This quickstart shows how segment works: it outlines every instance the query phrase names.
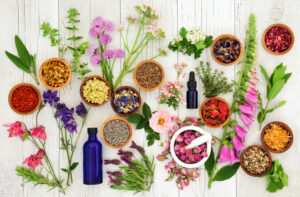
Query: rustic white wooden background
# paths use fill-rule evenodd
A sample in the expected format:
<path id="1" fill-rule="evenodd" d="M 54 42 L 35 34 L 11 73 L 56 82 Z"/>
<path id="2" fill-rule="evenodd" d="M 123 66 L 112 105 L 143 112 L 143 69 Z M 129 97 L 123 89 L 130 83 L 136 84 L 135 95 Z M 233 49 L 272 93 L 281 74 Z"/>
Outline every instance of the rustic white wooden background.
<path id="1" fill-rule="evenodd" d="M 29 127 L 34 125 L 34 115 L 19 116 L 10 109 L 7 102 L 8 93 L 13 86 L 22 82 L 34 83 L 32 79 L 14 66 L 4 54 L 4 49 L 15 52 L 14 35 L 18 34 L 28 47 L 32 53 L 37 53 L 37 61 L 38 67 L 45 59 L 58 56 L 57 48 L 50 47 L 49 40 L 42 37 L 39 28 L 44 21 L 48 21 L 55 27 L 59 28 L 65 38 L 68 33 L 64 30 L 66 11 L 70 8 L 77 8 L 81 14 L 80 34 L 89 40 L 88 33 L 90 23 L 94 17 L 99 16 L 112 20 L 115 24 L 126 23 L 125 18 L 128 14 L 134 14 L 134 5 L 144 2 L 152 4 L 158 11 L 160 16 L 159 23 L 167 33 L 164 41 L 151 43 L 136 62 L 152 57 L 158 47 L 167 47 L 169 41 L 176 36 L 179 29 L 183 26 L 190 28 L 197 26 L 215 37 L 221 34 L 228 33 L 236 35 L 243 42 L 250 12 L 256 15 L 258 32 L 257 63 L 265 66 L 269 73 L 279 62 L 284 62 L 288 67 L 288 71 L 293 72 L 292 78 L 288 81 L 287 85 L 274 102 L 287 99 L 286 105 L 267 117 L 265 123 L 275 120 L 286 122 L 293 129 L 295 138 L 293 146 L 284 154 L 272 154 L 273 159 L 279 159 L 289 176 L 289 187 L 272 195 L 265 191 L 266 183 L 265 179 L 249 177 L 240 169 L 234 177 L 224 182 L 214 182 L 210 191 L 207 187 L 208 178 L 203 168 L 198 180 L 182 191 L 178 190 L 174 182 L 164 182 L 168 175 L 164 169 L 165 163 L 156 162 L 155 182 L 150 192 L 138 195 L 158 197 L 169 196 L 175 197 L 192 196 L 210 196 L 243 197 L 250 196 L 263 197 L 267 196 L 294 197 L 299 196 L 300 170 L 299 166 L 300 142 L 298 138 L 299 122 L 299 80 L 300 69 L 297 55 L 300 51 L 299 44 L 300 30 L 299 17 L 300 1 L 294 0 L 283 1 L 279 0 L 158 0 L 60 0 L 0 0 L 0 46 L 1 50 L 0 57 L 1 65 L 0 80 L 1 87 L 0 104 L 0 124 L 21 120 L 27 123 Z M 20 163 L 35 150 L 29 143 L 21 143 L 19 139 L 8 139 L 6 129 L 2 127 L 0 134 L 0 197 L 11 197 L 64 196 L 56 190 L 46 193 L 47 187 L 39 187 L 33 188 L 33 184 L 23 184 L 22 179 L 15 175 L 14 167 Z M 295 33 L 296 41 L 292 50 L 284 56 L 274 56 L 267 53 L 261 45 L 261 36 L 266 27 L 277 22 L 288 24 Z M 67 192 L 67 196 L 86 196 L 121 197 L 132 196 L 132 192 L 123 192 L 110 189 L 108 185 L 108 179 L 105 175 L 103 185 L 89 186 L 84 185 L 82 179 L 82 146 L 87 137 L 86 128 L 81 137 L 74 160 L 81 163 L 74 173 L 75 181 Z M 59 152 L 59 133 L 48 106 L 40 115 L 40 123 L 46 126 L 48 151 L 57 172 L 61 174 L 60 168 L 67 164 L 63 154 Z M 166 81 L 175 80 L 174 63 L 185 62 L 189 65 L 185 72 L 193 70 L 200 63 L 192 58 L 178 53 L 170 52 L 168 56 L 158 59 L 167 72 Z M 159 94 L 157 90 L 149 93 L 140 91 L 144 101 L 148 103 L 153 110 L 162 109 L 172 114 L 177 114 L 182 118 L 189 116 L 198 116 L 198 110 L 187 110 L 182 105 L 177 112 L 164 105 L 158 105 L 155 99 Z M 115 115 L 109 103 L 101 107 L 92 109 L 87 122 L 88 127 L 99 127 L 106 119 Z M 71 84 L 60 92 L 61 100 L 73 107 L 80 102 L 79 90 L 80 82 L 74 75 Z M 213 62 L 209 50 L 205 50 L 199 60 L 211 62 L 213 67 L 223 70 L 230 79 L 234 79 L 239 65 L 224 67 Z M 139 144 L 143 144 L 148 154 L 157 155 L 162 150 L 157 142 L 150 148 L 146 147 L 145 133 L 140 130 L 134 132 L 133 139 Z M 260 132 L 255 122 L 246 138 L 246 145 L 260 144 Z M 103 155 L 105 159 L 110 159 L 116 156 L 116 151 L 103 145 Z M 119 32 L 115 31 L 113 35 L 113 47 L 121 47 Z M 121 84 L 136 87 L 132 79 L 132 75 L 128 74 Z M 259 90 L 264 94 L 266 85 L 260 73 Z M 217 136 L 221 136 L 221 129 L 206 129 Z M 100 68 L 89 65 L 94 74 L 100 74 Z M 204 99 L 198 81 L 199 99 L 199 105 Z M 222 96 L 231 103 L 232 95 Z M 121 62 L 115 69 L 116 73 L 120 70 Z M 46 89 L 42 85 L 38 88 L 42 91 Z M 89 61 L 88 54 L 84 58 Z M 166 135 L 161 138 L 166 140 Z M 104 167 L 105 172 L 109 167 Z M 186 93 L 186 87 L 182 92 Z"/>

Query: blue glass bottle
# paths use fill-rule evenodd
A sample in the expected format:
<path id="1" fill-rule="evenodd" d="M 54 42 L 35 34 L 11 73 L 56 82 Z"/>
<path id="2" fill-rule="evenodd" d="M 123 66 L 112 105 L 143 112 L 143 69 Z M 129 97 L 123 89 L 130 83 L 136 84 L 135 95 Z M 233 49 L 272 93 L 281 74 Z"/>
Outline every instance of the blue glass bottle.
<path id="1" fill-rule="evenodd" d="M 86 141 L 83 147 L 83 178 L 84 184 L 90 185 L 97 184 L 101 184 L 103 180 L 103 172 L 102 167 L 103 163 L 102 160 L 102 145 L 97 139 L 97 128 L 88 128 L 88 133 L 89 137 L 87 143 Z"/>
<path id="2" fill-rule="evenodd" d="M 189 80 L 187 84 L 188 88 L 186 99 L 187 103 L 187 109 L 197 109 L 198 107 L 198 93 L 196 89 L 197 84 L 195 80 L 195 74 L 194 72 L 190 72 L 189 75 Z"/>

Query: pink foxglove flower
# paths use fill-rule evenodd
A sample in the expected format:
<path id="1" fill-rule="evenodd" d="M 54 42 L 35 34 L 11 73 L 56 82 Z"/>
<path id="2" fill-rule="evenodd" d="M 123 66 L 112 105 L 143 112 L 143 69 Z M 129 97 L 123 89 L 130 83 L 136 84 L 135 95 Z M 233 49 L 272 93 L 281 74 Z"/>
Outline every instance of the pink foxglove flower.
<path id="1" fill-rule="evenodd" d="M 258 95 L 258 91 L 256 89 L 252 88 L 248 88 L 246 92 L 251 94 L 254 95 Z"/>
<path id="2" fill-rule="evenodd" d="M 101 63 L 101 56 L 97 54 L 93 55 L 92 55 L 90 59 L 92 65 L 96 65 Z"/>
<path id="3" fill-rule="evenodd" d="M 240 161 L 239 160 L 239 159 L 235 150 L 233 148 L 229 150 L 231 151 L 230 152 L 231 164 L 232 165 Z"/>
<path id="4" fill-rule="evenodd" d="M 244 128 L 239 125 L 237 123 L 234 127 L 234 129 L 236 133 L 240 138 L 243 143 L 245 141 L 245 137 L 247 133 L 247 131 L 243 129 Z"/>
<path id="5" fill-rule="evenodd" d="M 38 139 L 43 139 L 41 140 L 45 141 L 47 137 L 45 131 L 45 127 L 41 125 L 38 127 L 30 129 L 32 132 L 32 136 L 36 137 Z"/>
<path id="6" fill-rule="evenodd" d="M 8 131 L 9 133 L 9 137 L 19 137 L 23 140 L 24 140 L 23 135 L 28 132 L 26 130 L 23 126 L 21 122 L 17 121 L 14 123 L 10 123 L 2 125 L 5 127 L 9 127 Z"/>
<path id="7" fill-rule="evenodd" d="M 99 40 L 102 45 L 106 45 L 112 42 L 112 37 L 108 34 L 103 34 L 99 39 Z"/>
<path id="8" fill-rule="evenodd" d="M 254 95 L 250 93 L 246 92 L 244 93 L 244 97 L 247 103 L 248 103 L 255 106 L 258 102 L 258 98 L 257 95 Z"/>
<path id="9" fill-rule="evenodd" d="M 219 163 L 223 163 L 231 160 L 230 151 L 228 145 L 223 145 L 221 148 L 220 152 L 220 156 L 218 161 Z"/>
<path id="10" fill-rule="evenodd" d="M 256 87 L 256 85 L 254 83 L 250 82 L 246 82 L 246 85 L 247 87 L 255 89 Z"/>
<path id="11" fill-rule="evenodd" d="M 244 144 L 243 144 L 238 136 L 234 136 L 232 139 L 232 142 L 233 146 L 237 153 L 241 151 L 240 150 L 244 148 Z"/>
<path id="12" fill-rule="evenodd" d="M 241 104 L 239 105 L 238 106 L 238 107 L 241 112 L 251 116 L 252 117 L 254 117 L 255 113 L 254 108 L 252 105 L 245 104 Z"/>
<path id="13" fill-rule="evenodd" d="M 242 113 L 241 115 L 241 119 L 243 123 L 244 123 L 247 128 L 249 128 L 253 122 L 254 120 L 249 117 L 249 115 Z"/>
<path id="14" fill-rule="evenodd" d="M 159 133 L 163 133 L 168 131 L 170 127 L 172 122 L 170 117 L 168 113 L 163 111 L 157 111 L 157 112 L 153 114 L 150 120 L 150 126 L 154 131 Z"/>

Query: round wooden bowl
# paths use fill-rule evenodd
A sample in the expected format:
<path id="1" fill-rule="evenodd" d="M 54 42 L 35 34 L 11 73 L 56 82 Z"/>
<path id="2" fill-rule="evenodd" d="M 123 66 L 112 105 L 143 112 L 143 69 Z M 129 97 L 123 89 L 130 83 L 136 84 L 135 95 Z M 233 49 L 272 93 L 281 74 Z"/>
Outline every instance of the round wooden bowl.
<path id="1" fill-rule="evenodd" d="M 261 141 L 264 147 L 269 151 L 275 153 L 282 153 L 286 151 L 290 148 L 293 143 L 293 133 L 290 127 L 286 124 L 282 122 L 278 121 L 274 121 L 269 123 L 262 129 L 261 136 Z M 272 149 L 265 143 L 264 136 L 266 130 L 271 124 L 275 124 L 279 125 L 285 130 L 289 133 L 290 137 L 291 137 L 290 140 L 287 145 L 284 149 L 280 151 Z"/>
<path id="2" fill-rule="evenodd" d="M 165 78 L 165 75 L 164 70 L 160 63 L 157 62 L 153 60 L 144 60 L 140 62 L 135 68 L 133 72 L 133 79 L 136 85 L 141 89 L 145 91 L 153 91 L 161 87 L 161 85 L 162 85 Z M 144 64 L 146 63 L 152 63 L 157 65 L 160 69 L 162 73 L 162 78 L 160 82 L 156 87 L 150 88 L 146 88 L 140 85 L 138 81 L 137 80 L 136 76 L 138 68 Z"/>
<path id="3" fill-rule="evenodd" d="M 262 44 L 265 50 L 271 54 L 276 55 L 283 55 L 289 52 L 293 46 L 294 45 L 294 41 L 295 39 L 293 31 L 286 25 L 282 24 L 272 24 L 274 25 L 270 25 L 264 32 L 262 38 Z M 284 28 L 288 30 L 290 34 L 292 39 L 290 47 L 284 51 L 279 53 L 276 53 L 272 51 L 266 46 L 265 39 L 266 34 L 270 31 L 271 28 L 275 27 L 278 26 Z"/>
<path id="4" fill-rule="evenodd" d="M 21 83 L 19 84 L 18 84 L 11 89 L 9 93 L 8 100 L 10 108 L 15 112 L 21 115 L 26 115 L 30 114 L 34 112 L 40 107 L 41 103 L 41 95 L 39 91 L 34 85 L 27 83 Z M 20 86 L 29 86 L 31 87 L 37 92 L 38 96 L 38 103 L 36 107 L 32 110 L 28 112 L 20 112 L 16 110 L 18 109 L 14 109 L 16 108 L 12 105 L 12 99 L 13 93 L 18 87 L 22 87 Z"/>
<path id="5" fill-rule="evenodd" d="M 249 175 L 249 176 L 258 177 L 264 176 L 271 168 L 272 164 L 272 158 L 269 152 L 263 147 L 259 145 L 253 145 L 246 147 L 243 151 L 240 156 L 240 165 L 245 173 Z M 247 171 L 247 170 L 243 165 L 242 158 L 243 156 L 246 152 L 247 151 L 251 148 L 253 147 L 259 148 L 263 150 L 264 150 L 269 158 L 269 164 L 265 172 L 264 172 L 260 174 L 253 174 Z"/>
<path id="6" fill-rule="evenodd" d="M 92 107 L 98 107 L 103 105 L 108 102 L 109 98 L 110 100 L 111 92 L 111 87 L 107 80 L 100 76 L 94 75 L 89 77 L 88 77 L 81 83 L 80 90 L 80 94 L 81 98 L 83 101 L 83 102 Z M 87 101 L 83 95 L 83 87 L 88 80 L 92 79 L 95 78 L 102 80 L 104 82 L 105 82 L 109 89 L 108 92 L 108 96 L 107 101 L 104 102 L 100 104 L 96 104 L 90 103 Z"/>
<path id="7" fill-rule="evenodd" d="M 112 93 L 111 100 L 111 104 L 112 108 L 114 111 L 116 113 L 121 116 L 126 117 L 127 117 L 138 112 L 140 109 L 142 102 L 141 96 L 139 92 L 134 88 L 130 86 L 122 86 L 118 88 Z M 123 89 L 130 89 L 138 95 L 139 100 L 139 104 L 138 108 L 134 111 L 130 113 L 125 114 L 123 113 L 119 113 L 116 109 L 116 108 L 114 104 L 114 98 L 115 94 L 121 90 Z"/>
<path id="8" fill-rule="evenodd" d="M 71 80 L 72 76 L 72 71 L 69 65 L 64 59 L 58 58 L 51 58 L 43 62 L 39 70 L 39 77 L 42 83 L 47 89 L 54 90 L 58 90 L 62 89 L 68 85 Z M 44 79 L 42 75 L 43 68 L 50 62 L 52 61 L 58 61 L 66 65 L 69 71 L 69 76 L 67 80 L 64 85 L 57 87 L 53 87 L 48 85 L 46 81 Z"/>
<path id="9" fill-rule="evenodd" d="M 199 112 L 200 116 L 201 119 L 203 123 L 207 126 L 211 128 L 218 128 L 222 127 L 227 124 L 230 119 L 231 113 L 230 105 L 227 102 L 227 101 L 219 97 L 212 97 L 208 98 L 201 104 Z M 229 110 L 229 113 L 227 118 L 225 122 L 221 124 L 216 126 L 210 125 L 205 122 L 203 117 L 202 114 L 203 106 L 204 108 L 205 104 L 211 100 L 213 99 L 216 99 L 225 103 Z"/>
<path id="10" fill-rule="evenodd" d="M 243 51 L 242 43 L 241 42 L 236 36 L 229 34 L 223 34 L 219 36 L 213 41 L 213 42 L 211 46 L 211 56 L 213 57 L 214 61 L 221 65 L 226 66 L 232 65 L 236 63 L 241 59 Z M 236 40 L 240 43 L 240 53 L 237 59 L 234 61 L 230 63 L 225 63 L 218 60 L 215 56 L 213 50 L 214 46 L 218 40 L 223 39 L 224 38 L 228 38 Z"/>
<path id="11" fill-rule="evenodd" d="M 100 131 L 100 136 L 103 142 L 108 146 L 112 148 L 121 148 L 127 145 L 130 141 L 132 137 L 132 128 L 129 122 L 125 119 L 121 117 L 114 117 L 107 119 L 103 124 Z M 112 121 L 113 120 L 120 120 L 126 123 L 130 131 L 130 134 L 127 140 L 123 145 L 117 146 L 112 145 L 108 143 L 104 137 L 104 133 L 103 132 L 104 128 L 108 122 Z"/>

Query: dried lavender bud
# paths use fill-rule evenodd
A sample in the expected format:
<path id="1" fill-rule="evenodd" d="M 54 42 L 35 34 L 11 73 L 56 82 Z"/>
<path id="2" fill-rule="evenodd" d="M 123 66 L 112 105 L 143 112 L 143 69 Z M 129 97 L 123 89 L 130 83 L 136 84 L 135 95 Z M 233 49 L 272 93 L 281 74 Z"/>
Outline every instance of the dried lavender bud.
<path id="1" fill-rule="evenodd" d="M 116 185 L 121 185 L 122 183 L 122 181 L 117 179 L 113 179 L 111 175 L 109 176 L 110 182 L 111 183 L 112 183 Z"/>
<path id="2" fill-rule="evenodd" d="M 134 163 L 133 164 L 129 158 L 125 156 L 121 156 L 121 160 L 128 164 L 129 167 L 133 169 L 136 167 Z"/>
<path id="3" fill-rule="evenodd" d="M 129 151 L 124 151 L 121 149 L 120 149 L 117 154 L 121 156 L 123 155 L 129 158 L 130 160 L 133 156 L 133 153 Z"/>
<path id="4" fill-rule="evenodd" d="M 104 164 L 106 165 L 111 164 L 116 165 L 120 165 L 121 161 L 117 159 L 112 159 L 114 160 L 104 160 Z"/>
<path id="5" fill-rule="evenodd" d="M 142 146 L 135 145 L 137 144 L 133 141 L 132 140 L 132 145 L 129 147 L 135 149 L 141 154 L 145 154 L 145 152 L 144 148 L 140 147 Z"/>
<path id="6" fill-rule="evenodd" d="M 111 172 L 113 171 L 107 171 L 107 174 L 117 177 L 118 177 L 122 176 L 122 172 L 121 171 L 117 171 Z"/>

